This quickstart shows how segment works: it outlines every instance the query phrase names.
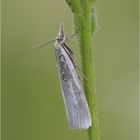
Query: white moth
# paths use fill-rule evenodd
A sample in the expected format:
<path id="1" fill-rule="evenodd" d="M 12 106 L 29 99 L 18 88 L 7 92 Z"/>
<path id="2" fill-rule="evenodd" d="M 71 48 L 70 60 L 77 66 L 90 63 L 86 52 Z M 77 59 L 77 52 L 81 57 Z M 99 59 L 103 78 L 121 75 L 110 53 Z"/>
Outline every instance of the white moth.
<path id="1" fill-rule="evenodd" d="M 91 127 L 91 116 L 87 101 L 78 75 L 76 69 L 77 66 L 75 64 L 72 56 L 73 54 L 73 53 L 70 48 L 66 45 L 67 38 L 65 38 L 64 31 L 64 27 L 62 23 L 60 26 L 59 34 L 58 32 L 58 37 L 49 41 L 43 43 L 37 46 L 31 48 L 31 49 L 35 48 L 39 48 L 53 41 L 57 41 L 55 43 L 55 54 L 58 66 L 59 71 L 59 75 L 61 84 L 62 94 L 63 97 L 67 115 L 69 128 L 80 129 L 89 129 L 87 128 Z M 74 35 L 70 36 L 73 37 Z"/>
<path id="2" fill-rule="evenodd" d="M 63 24 L 61 24 L 57 39 L 56 38 L 55 49 L 55 53 L 59 71 L 59 75 L 61 83 L 62 95 L 64 100 L 66 111 L 67 116 L 68 120 L 68 124 L 70 128 L 79 129 L 88 129 L 91 125 L 91 117 L 89 109 L 86 98 L 84 94 L 82 86 L 76 70 L 76 66 L 72 57 L 72 53 L 73 54 L 69 47 L 66 45 L 65 40 L 64 29 Z"/>

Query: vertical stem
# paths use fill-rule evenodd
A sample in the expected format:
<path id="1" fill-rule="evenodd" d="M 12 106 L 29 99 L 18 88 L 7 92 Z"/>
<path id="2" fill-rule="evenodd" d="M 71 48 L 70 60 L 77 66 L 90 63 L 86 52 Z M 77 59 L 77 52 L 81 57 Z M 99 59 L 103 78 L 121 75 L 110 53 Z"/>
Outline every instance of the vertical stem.
<path id="1" fill-rule="evenodd" d="M 76 29 L 81 29 L 79 33 L 80 44 L 81 56 L 82 69 L 87 79 L 87 86 L 84 87 L 85 95 L 86 95 L 90 110 L 92 119 L 92 124 L 91 128 L 88 129 L 89 139 L 90 140 L 99 140 L 99 130 L 97 114 L 96 107 L 96 102 L 94 90 L 94 72 L 93 57 L 92 38 L 92 32 L 93 32 L 92 28 L 95 27 L 95 19 L 94 21 L 91 17 L 91 9 L 93 5 L 94 1 L 95 0 L 66 0 L 67 3 L 71 9 L 72 13 L 73 12 L 75 24 Z"/>
<path id="2" fill-rule="evenodd" d="M 89 136 L 89 140 L 99 140 L 99 133 L 98 122 L 96 108 L 96 104 L 94 91 L 94 75 L 93 58 L 93 53 L 92 42 L 91 25 L 90 8 L 91 8 L 88 0 L 84 0 L 82 4 L 82 8 L 83 22 L 84 27 L 82 31 L 81 29 L 80 36 L 80 45 L 81 51 L 82 67 L 83 71 L 86 76 L 88 80 L 87 81 L 87 85 L 89 86 L 85 86 L 84 89 L 89 105 L 90 111 L 91 111 L 92 121 L 92 127 L 88 129 Z"/>

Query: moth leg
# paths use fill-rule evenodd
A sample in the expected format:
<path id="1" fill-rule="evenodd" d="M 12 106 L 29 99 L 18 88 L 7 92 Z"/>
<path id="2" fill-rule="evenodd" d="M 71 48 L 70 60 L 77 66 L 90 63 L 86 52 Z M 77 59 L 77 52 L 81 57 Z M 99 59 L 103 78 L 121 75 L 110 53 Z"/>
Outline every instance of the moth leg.
<path id="1" fill-rule="evenodd" d="M 83 84 L 87 87 L 88 87 L 88 86 L 85 80 L 83 80 L 83 79 L 79 74 L 78 77 Z"/>
<path id="2" fill-rule="evenodd" d="M 88 81 L 87 77 L 85 75 L 82 71 L 78 66 L 74 57 L 72 56 L 71 56 L 74 62 L 74 66 L 76 70 L 80 72 L 80 74 L 83 78 L 84 79 L 87 81 Z"/>
<path id="3" fill-rule="evenodd" d="M 88 87 L 87 82 L 88 80 L 84 73 L 82 72 L 82 70 L 78 67 L 78 65 L 76 64 L 76 61 L 74 60 L 75 63 L 75 68 L 79 73 L 78 76 L 81 82 L 87 87 Z M 74 58 L 73 58 L 74 59 Z M 80 75 L 79 75 L 80 74 Z"/>
<path id="4" fill-rule="evenodd" d="M 85 80 L 88 81 L 87 77 L 85 75 L 80 69 L 77 64 L 76 67 L 76 68 L 80 73 Z"/>
<path id="5" fill-rule="evenodd" d="M 80 74 L 87 83 L 88 79 L 79 67 L 76 62 L 76 61 L 73 56 L 71 56 L 74 61 L 74 64 L 75 68 Z"/>
<path id="6" fill-rule="evenodd" d="M 74 33 L 70 36 L 69 37 L 65 37 L 65 42 L 69 41 L 71 39 L 78 34 L 80 30 L 84 28 L 83 26 L 82 28 L 80 28 Z"/>

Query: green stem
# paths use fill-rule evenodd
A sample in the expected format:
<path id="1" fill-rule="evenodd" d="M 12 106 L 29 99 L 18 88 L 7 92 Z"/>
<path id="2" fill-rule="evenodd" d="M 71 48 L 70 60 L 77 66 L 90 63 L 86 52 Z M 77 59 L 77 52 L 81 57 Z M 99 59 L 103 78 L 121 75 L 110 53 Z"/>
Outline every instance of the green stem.
<path id="1" fill-rule="evenodd" d="M 90 110 L 92 119 L 92 127 L 88 128 L 89 140 L 99 140 L 99 131 L 97 113 L 96 108 L 95 89 L 94 85 L 95 81 L 94 76 L 93 57 L 92 38 L 92 30 L 93 24 L 95 25 L 95 21 L 94 24 L 92 21 L 93 21 L 91 17 L 91 10 L 93 2 L 92 0 L 76 0 L 76 4 L 75 5 L 75 0 L 69 0 L 69 5 L 72 10 L 74 17 L 76 29 L 81 28 L 80 32 L 79 33 L 80 46 L 81 54 L 81 60 L 83 73 L 84 73 L 87 79 L 87 86 L 84 86 L 85 95 L 86 95 Z M 78 5 L 77 7 L 75 6 Z"/>
<path id="2" fill-rule="evenodd" d="M 93 53 L 92 42 L 91 25 L 91 20 L 90 13 L 91 8 L 89 2 L 90 1 L 84 0 L 82 6 L 82 12 L 84 25 L 84 29 L 80 32 L 80 45 L 81 51 L 82 67 L 83 71 L 86 76 L 88 80 L 87 81 L 87 86 L 84 87 L 85 91 L 84 89 L 89 105 L 90 111 L 91 111 L 92 121 L 92 127 L 88 129 L 89 135 L 89 140 L 99 140 L 99 134 L 98 136 L 99 131 L 98 126 L 98 121 L 97 117 L 96 104 L 94 89 L 94 75 L 93 58 Z"/>

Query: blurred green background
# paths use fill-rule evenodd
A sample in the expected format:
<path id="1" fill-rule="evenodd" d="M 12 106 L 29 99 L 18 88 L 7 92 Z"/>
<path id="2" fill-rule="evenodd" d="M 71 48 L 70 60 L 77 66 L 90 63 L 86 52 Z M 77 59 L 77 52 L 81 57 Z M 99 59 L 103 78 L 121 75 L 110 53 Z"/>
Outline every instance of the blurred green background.
<path id="1" fill-rule="evenodd" d="M 50 39 L 56 36 L 57 34 L 60 23 L 63 22 L 65 26 L 65 31 L 68 36 L 73 33 L 72 13 L 64 0 L 23 0 L 2 0 L 2 140 L 88 140 L 87 131 L 81 130 L 68 130 L 64 106 L 60 88 L 54 53 L 54 45 L 50 44 L 43 48 L 26 53 L 22 53 L 32 46 Z M 105 1 L 97 0 L 96 5 L 98 24 L 98 29 L 93 39 L 94 45 L 94 53 L 96 92 L 98 107 L 101 140 L 138 140 L 138 0 L 119 0 L 115 1 L 109 0 Z M 78 43 L 72 40 L 68 43 L 73 50 L 78 63 L 80 64 L 80 56 Z"/>

